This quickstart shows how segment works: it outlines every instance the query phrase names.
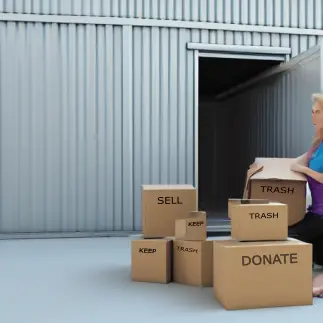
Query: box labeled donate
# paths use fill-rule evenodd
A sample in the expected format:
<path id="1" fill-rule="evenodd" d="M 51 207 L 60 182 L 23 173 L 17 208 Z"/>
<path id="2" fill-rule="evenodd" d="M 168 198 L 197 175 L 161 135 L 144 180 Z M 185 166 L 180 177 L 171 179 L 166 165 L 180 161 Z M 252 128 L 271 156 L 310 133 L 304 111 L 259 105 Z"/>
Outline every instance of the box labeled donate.
<path id="1" fill-rule="evenodd" d="M 213 241 L 208 240 L 204 241 L 189 241 L 175 240 L 173 243 L 173 280 L 178 283 L 206 287 L 210 287 L 213 285 L 212 272 Z"/>
<path id="2" fill-rule="evenodd" d="M 131 271 L 132 281 L 161 283 L 168 283 L 171 281 L 172 273 L 172 239 L 151 239 L 147 240 L 143 239 L 144 240 L 132 240 L 132 252 Z"/>
<path id="3" fill-rule="evenodd" d="M 303 174 L 295 172 L 290 169 L 294 159 L 284 158 L 256 158 L 254 164 L 251 165 L 247 173 L 246 181 L 243 198 L 248 199 L 266 199 L 277 202 L 283 203 L 288 205 L 288 225 L 290 226 L 302 220 L 306 212 L 306 178 Z"/>
<path id="4" fill-rule="evenodd" d="M 273 202 L 269 202 L 268 200 L 248 200 L 230 199 L 228 203 L 230 212 L 231 224 L 231 237 L 240 241 L 251 241 L 286 240 L 288 236 L 288 206 L 285 204 Z"/>
<path id="5" fill-rule="evenodd" d="M 203 211 L 194 211 L 190 213 L 188 218 L 184 219 L 180 219 L 176 220 L 175 225 L 175 239 L 181 240 L 192 241 L 201 241 L 206 240 L 207 236 L 206 225 L 206 213 Z"/>
<path id="6" fill-rule="evenodd" d="M 196 189 L 191 185 L 142 185 L 142 229 L 144 238 L 152 238 L 171 237 L 175 236 L 175 220 L 178 219 L 186 218 L 191 211 L 197 211 L 197 198 Z"/>
<path id="7" fill-rule="evenodd" d="M 213 241 L 213 265 L 214 297 L 227 309 L 244 309 L 289 306 L 312 305 L 313 300 L 312 293 L 312 245 L 293 239 L 289 238 L 285 241 L 265 242 L 241 242 L 234 240 Z"/>

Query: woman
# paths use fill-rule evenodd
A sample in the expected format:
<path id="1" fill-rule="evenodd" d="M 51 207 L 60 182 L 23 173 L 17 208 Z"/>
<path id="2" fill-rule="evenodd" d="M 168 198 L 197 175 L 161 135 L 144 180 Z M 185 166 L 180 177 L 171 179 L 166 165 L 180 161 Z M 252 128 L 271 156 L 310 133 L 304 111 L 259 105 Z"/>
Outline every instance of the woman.
<path id="1" fill-rule="evenodd" d="M 323 94 L 314 94 L 312 97 L 313 101 L 312 112 L 312 121 L 315 128 L 315 134 L 311 148 L 308 152 L 297 158 L 291 167 L 292 171 L 303 173 L 307 178 L 312 197 L 312 205 L 308 208 L 308 212 L 305 216 L 304 219 L 292 227 L 293 232 L 295 232 L 299 240 L 313 244 L 313 261 L 315 264 L 323 266 Z M 323 295 L 323 273 L 313 279 L 313 296 L 319 296 Z"/>

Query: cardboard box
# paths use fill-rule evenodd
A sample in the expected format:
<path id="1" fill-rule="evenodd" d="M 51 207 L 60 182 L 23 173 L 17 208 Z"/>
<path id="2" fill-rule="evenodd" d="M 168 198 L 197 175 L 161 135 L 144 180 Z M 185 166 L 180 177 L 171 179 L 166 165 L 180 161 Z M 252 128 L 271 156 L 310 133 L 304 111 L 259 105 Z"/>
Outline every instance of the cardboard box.
<path id="1" fill-rule="evenodd" d="M 288 236 L 288 206 L 285 204 L 274 202 L 270 202 L 267 200 L 248 200 L 230 199 L 228 202 L 230 211 L 231 223 L 231 237 L 240 241 L 251 241 L 286 240 Z"/>
<path id="2" fill-rule="evenodd" d="M 163 283 L 169 283 L 172 279 L 172 247 L 173 242 L 172 239 L 151 239 L 147 240 L 132 240 L 132 268 L 131 273 L 133 281 Z"/>
<path id="3" fill-rule="evenodd" d="M 231 221 L 232 206 L 239 204 L 244 204 L 242 203 L 249 204 L 260 204 L 269 203 L 269 200 L 267 199 L 251 199 L 245 198 L 247 199 L 228 199 L 228 217 Z"/>
<path id="4" fill-rule="evenodd" d="M 191 185 L 142 185 L 142 227 L 144 238 L 158 238 L 171 236 L 175 236 L 175 220 L 188 217 L 189 212 L 197 210 L 197 198 L 196 189 Z"/>
<path id="5" fill-rule="evenodd" d="M 313 301 L 312 292 L 312 245 L 290 238 L 286 241 L 264 242 L 239 242 L 235 240 L 224 240 L 214 241 L 213 252 L 213 261 L 214 297 L 227 309 L 245 309 L 288 306 L 311 305 Z"/>
<path id="6" fill-rule="evenodd" d="M 213 284 L 212 271 L 213 241 L 208 240 L 206 241 L 190 241 L 174 240 L 173 265 L 173 280 L 178 283 L 197 286 L 207 287 L 211 287 Z"/>
<path id="7" fill-rule="evenodd" d="M 207 236 L 206 225 L 206 213 L 202 211 L 195 211 L 190 213 L 188 218 L 184 219 L 180 219 L 176 220 L 175 225 L 175 239 L 181 240 L 192 241 L 202 241 L 206 240 Z"/>
<path id="8" fill-rule="evenodd" d="M 291 165 L 294 161 L 294 159 L 281 158 L 256 158 L 255 163 L 248 169 L 243 199 L 268 199 L 271 201 L 283 203 L 288 205 L 288 213 L 289 211 L 288 222 L 289 226 L 293 225 L 300 221 L 304 218 L 306 211 L 306 177 L 302 174 L 290 170 Z"/>

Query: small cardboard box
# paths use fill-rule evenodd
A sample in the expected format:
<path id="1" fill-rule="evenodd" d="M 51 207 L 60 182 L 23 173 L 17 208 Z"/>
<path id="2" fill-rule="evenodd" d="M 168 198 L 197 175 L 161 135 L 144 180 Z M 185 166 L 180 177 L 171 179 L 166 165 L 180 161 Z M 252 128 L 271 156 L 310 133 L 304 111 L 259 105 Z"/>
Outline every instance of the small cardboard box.
<path id="1" fill-rule="evenodd" d="M 286 204 L 271 202 L 264 200 L 249 200 L 229 199 L 228 203 L 229 205 L 231 221 L 231 237 L 239 241 L 251 241 L 286 240 L 288 236 L 288 207 Z"/>
<path id="2" fill-rule="evenodd" d="M 143 236 L 146 238 L 160 238 L 164 237 L 175 236 L 175 220 L 187 217 L 189 212 L 197 210 L 197 198 L 196 189 L 191 185 L 142 185 L 142 224 Z"/>
<path id="3" fill-rule="evenodd" d="M 184 219 L 180 219 L 176 220 L 175 225 L 175 239 L 181 240 L 192 241 L 202 241 L 206 240 L 207 236 L 206 227 L 206 213 L 202 211 L 194 211 L 190 213 L 188 218 Z"/>
<path id="4" fill-rule="evenodd" d="M 291 165 L 294 161 L 293 159 L 283 158 L 256 158 L 254 164 L 250 166 L 247 175 L 243 199 L 267 199 L 271 201 L 283 203 L 288 205 L 288 225 L 291 226 L 302 220 L 304 218 L 306 211 L 306 177 L 302 174 L 290 170 Z"/>
<path id="5" fill-rule="evenodd" d="M 178 283 L 197 286 L 207 287 L 211 287 L 213 284 L 212 271 L 213 241 L 208 240 L 206 241 L 190 241 L 174 240 L 174 244 L 173 263 L 174 261 L 173 272 L 173 280 Z"/>
<path id="6" fill-rule="evenodd" d="M 132 262 L 131 266 L 132 280 L 135 281 L 161 283 L 169 283 L 172 279 L 172 249 L 173 240 L 168 238 L 166 239 L 132 240 Z"/>
<path id="7" fill-rule="evenodd" d="M 289 306 L 312 305 L 313 300 L 312 293 L 312 245 L 290 238 L 286 241 L 264 242 L 239 242 L 235 240 L 230 240 L 214 241 L 213 252 L 213 264 L 214 296 L 225 308 L 229 310 Z"/>

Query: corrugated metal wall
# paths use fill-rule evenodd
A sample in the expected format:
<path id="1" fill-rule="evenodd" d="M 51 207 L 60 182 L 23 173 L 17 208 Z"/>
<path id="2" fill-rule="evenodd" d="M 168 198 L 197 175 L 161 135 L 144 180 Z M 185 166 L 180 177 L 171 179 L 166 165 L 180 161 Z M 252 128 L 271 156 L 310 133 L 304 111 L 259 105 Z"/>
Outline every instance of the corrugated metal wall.
<path id="1" fill-rule="evenodd" d="M 1 177 L 1 199 L 0 232 L 67 232 L 141 230 L 141 183 L 194 183 L 194 53 L 186 50 L 186 42 L 258 45 L 291 47 L 294 56 L 317 43 L 318 37 L 277 34 L 169 28 L 73 24 L 0 22 L 0 47 Z M 0 1 L 0 12 L 78 15 L 100 15 L 124 17 L 142 17 L 258 24 L 322 28 L 321 1 L 309 1 L 305 11 L 303 0 L 297 8 L 282 6 L 280 1 L 241 1 L 251 10 L 234 11 L 241 3 L 232 1 L 190 1 L 190 6 L 183 6 L 184 1 L 160 1 L 152 7 L 151 1 L 34 1 Z"/>
<path id="2" fill-rule="evenodd" d="M 222 102 L 214 104 L 214 118 L 223 120 L 227 127 L 226 135 L 228 148 L 226 152 L 215 142 L 215 153 L 221 154 L 221 164 L 216 168 L 214 177 L 231 184 L 224 185 L 227 195 L 240 198 L 245 180 L 245 172 L 249 165 L 253 162 L 255 157 L 296 157 L 307 151 L 311 144 L 313 133 L 311 126 L 311 93 L 319 92 L 321 87 L 321 70 L 320 49 L 306 57 L 291 69 L 258 82 L 257 85 Z"/>
<path id="3" fill-rule="evenodd" d="M 323 11 L 322 0 L 153 0 L 46 0 L 0 0 L 0 12 L 15 13 L 23 13 L 65 15 L 83 15 L 161 19 L 189 21 L 214 22 L 289 27 L 312 28 L 323 29 Z"/>
<path id="4" fill-rule="evenodd" d="M 0 228 L 2 232 L 17 232 L 141 230 L 140 200 L 142 183 L 193 183 L 193 52 L 186 50 L 186 42 L 191 41 L 191 34 L 188 30 L 99 26 L 88 25 L 0 23 L 1 113 L 1 214 Z"/>

